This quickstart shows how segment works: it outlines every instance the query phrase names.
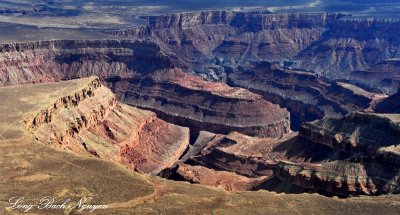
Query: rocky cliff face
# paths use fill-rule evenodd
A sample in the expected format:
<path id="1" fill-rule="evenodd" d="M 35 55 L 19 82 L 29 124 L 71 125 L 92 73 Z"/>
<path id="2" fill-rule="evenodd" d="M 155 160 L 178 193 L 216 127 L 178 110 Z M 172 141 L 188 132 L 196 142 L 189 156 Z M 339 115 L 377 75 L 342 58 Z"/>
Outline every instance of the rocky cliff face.
<path id="1" fill-rule="evenodd" d="M 93 156 L 121 163 L 131 169 L 139 172 L 156 174 L 162 170 L 171 166 L 183 154 L 189 143 L 189 130 L 166 122 L 160 119 L 153 113 L 118 103 L 113 93 L 101 84 L 99 78 L 93 78 L 88 83 L 70 94 L 61 96 L 46 108 L 24 120 L 26 128 L 33 133 L 37 140 L 55 147 L 83 154 L 89 154 Z"/>
<path id="2" fill-rule="evenodd" d="M 206 12 L 182 13 L 162 16 L 154 16 L 144 17 L 150 24 L 146 27 L 141 27 L 123 31 L 107 32 L 111 34 L 124 37 L 147 38 L 157 42 L 168 55 L 176 56 L 174 63 L 189 68 L 200 69 L 204 63 L 214 61 L 216 57 L 221 58 L 231 59 L 238 62 L 261 59 L 266 60 L 284 60 L 293 57 L 302 50 L 311 45 L 311 43 L 318 39 L 328 26 L 342 16 L 334 14 L 271 14 L 267 12 L 240 12 L 218 11 L 210 11 Z"/>
<path id="3" fill-rule="evenodd" d="M 398 141 L 397 139 L 397 134 L 400 129 L 397 124 L 397 122 L 392 120 L 389 116 L 354 112 L 342 119 L 335 119 L 329 118 L 311 123 L 305 123 L 300 130 L 300 136 L 312 142 L 323 144 L 328 146 L 345 152 L 360 151 L 364 151 L 365 153 L 374 152 L 380 147 L 392 145 L 396 145 Z"/>
<path id="4" fill-rule="evenodd" d="M 243 12 L 211 11 L 205 12 L 184 13 L 160 16 L 142 17 L 149 21 L 149 26 L 123 31 L 107 32 L 122 37 L 146 38 L 159 44 L 163 51 L 174 57 L 172 61 L 179 66 L 192 71 L 210 80 L 226 82 L 233 85 L 249 89 L 264 96 L 268 100 L 287 108 L 292 114 L 292 129 L 298 129 L 303 121 L 319 119 L 324 116 L 339 117 L 353 111 L 360 111 L 367 108 L 383 96 L 366 93 L 353 93 L 356 86 L 346 87 L 342 79 L 370 89 L 377 88 L 386 93 L 392 93 L 397 87 L 396 75 L 399 71 L 391 59 L 398 56 L 399 48 L 396 41 L 399 22 L 395 20 L 357 20 L 338 14 L 272 14 L 265 12 Z M 270 62 L 281 67 L 272 69 L 263 62 Z M 291 82 L 295 87 L 288 86 L 286 76 L 296 81 Z M 356 71 L 374 71 L 374 76 L 360 72 Z M 332 79 L 341 79 L 340 82 L 328 81 L 325 77 Z M 311 74 L 306 78 L 307 72 L 302 72 L 306 68 Z M 320 74 L 313 78 L 311 72 Z M 276 77 L 284 81 L 279 82 Z"/>
<path id="5" fill-rule="evenodd" d="M 266 189 L 281 192 L 315 192 L 338 195 L 398 193 L 399 170 L 398 129 L 398 116 L 356 113 L 340 118 L 353 111 L 376 110 L 395 112 L 387 109 L 395 104 L 397 94 L 379 103 L 384 95 L 368 92 L 350 82 L 392 93 L 397 81 L 399 49 L 398 42 L 399 21 L 389 20 L 344 20 L 341 14 L 272 14 L 265 12 L 243 12 L 209 11 L 146 17 L 150 25 L 123 31 L 107 32 L 124 38 L 123 40 L 69 41 L 47 41 L 0 45 L 0 85 L 9 85 L 57 81 L 97 75 L 99 79 L 93 80 L 82 88 L 71 90 L 71 94 L 64 95 L 24 121 L 27 129 L 40 141 L 56 147 L 119 162 L 136 171 L 174 177 L 197 183 L 221 186 L 229 190 L 249 190 Z M 294 129 L 300 128 L 299 135 L 290 132 L 290 117 Z M 122 104 L 116 100 L 153 111 L 146 111 Z M 332 117 L 311 123 L 299 124 L 324 117 Z M 207 79 L 226 83 L 210 82 L 189 72 L 195 73 Z M 203 136 L 201 130 L 219 133 Z M 191 136 L 188 129 L 167 122 L 190 127 Z M 115 96 L 104 85 L 108 86 L 115 92 Z M 194 144 L 189 146 L 189 137 Z M 342 78 L 346 80 L 326 80 Z"/>
<path id="6" fill-rule="evenodd" d="M 187 74 L 178 69 L 171 70 L 159 71 L 148 76 L 131 79 L 125 79 L 118 81 L 114 81 L 112 87 L 123 102 L 154 111 L 164 118 L 171 122 L 189 127 L 194 131 L 205 130 L 218 133 L 228 133 L 232 131 L 239 131 L 252 136 L 271 137 L 278 137 L 290 132 L 290 119 L 289 112 L 265 100 L 260 96 L 241 88 L 234 88 L 222 83 L 216 83 L 208 82 L 199 77 Z"/>
<path id="7" fill-rule="evenodd" d="M 50 104 L 47 108 L 43 109 L 32 119 L 28 119 L 24 121 L 25 126 L 28 130 L 35 131 L 41 126 L 52 121 L 54 117 L 58 112 L 64 108 L 72 108 L 78 106 L 80 102 L 89 97 L 94 96 L 96 89 L 101 87 L 101 84 L 98 78 L 93 78 L 93 80 L 88 83 L 82 89 L 78 90 L 73 94 L 61 97 L 56 101 L 52 104 Z M 99 110 L 94 110 L 95 113 L 99 112 L 103 116 L 109 113 L 110 110 L 115 107 L 116 101 L 115 97 L 111 96 L 105 101 L 107 104 L 106 109 L 103 105 Z M 83 126 L 92 125 L 94 122 L 85 118 L 84 124 L 80 123 L 76 129 L 78 129 Z M 97 118 L 102 117 L 93 115 L 89 117 Z"/>
<path id="8" fill-rule="evenodd" d="M 353 113 L 342 119 L 325 119 L 303 125 L 299 133 L 300 139 L 298 140 L 308 142 L 311 144 L 323 145 L 327 147 L 332 151 L 330 156 L 325 156 L 324 160 L 299 163 L 280 163 L 277 169 L 277 177 L 284 180 L 305 188 L 331 193 L 344 195 L 353 194 L 366 194 L 399 193 L 399 171 L 398 167 L 399 157 L 398 139 L 399 135 L 399 115 L 384 115 L 361 113 Z"/>
<path id="9" fill-rule="evenodd" d="M 400 112 L 400 102 L 399 104 L 400 98 L 400 89 L 399 87 L 399 91 L 395 94 L 382 100 L 378 103 L 375 105 L 374 110 L 375 112 L 382 113 L 394 113 L 399 114 Z"/>
<path id="10" fill-rule="evenodd" d="M 132 41 L 103 40 L 105 41 L 53 41 L 3 45 L 0 49 L 1 69 L 2 78 L 0 80 L 3 85 L 56 81 L 63 79 L 69 79 L 96 75 L 115 90 L 122 100 L 132 105 L 154 110 L 163 118 L 182 125 L 191 127 L 194 134 L 201 129 L 205 129 L 216 132 L 227 133 L 233 130 L 238 130 L 250 135 L 263 136 L 279 136 L 290 131 L 290 121 L 288 112 L 243 89 L 231 88 L 224 84 L 215 84 L 178 71 L 164 73 L 155 71 L 160 69 L 173 67 L 170 58 L 163 53 L 158 46 L 153 43 Z M 254 113 L 244 113 L 249 109 L 254 110 Z"/>
<path id="11" fill-rule="evenodd" d="M 240 67 L 239 70 L 232 70 L 228 76 L 228 83 L 235 86 L 246 88 L 263 96 L 266 100 L 271 101 L 284 107 L 290 111 L 292 119 L 292 128 L 297 130 L 302 122 L 315 120 L 325 116 L 336 117 L 342 116 L 350 112 L 360 110 L 366 109 L 377 100 L 383 97 L 383 95 L 371 93 L 351 84 L 340 82 L 333 82 L 325 80 L 313 73 L 299 70 L 285 69 L 275 64 L 267 62 L 262 62 L 254 66 Z"/>
<path id="12" fill-rule="evenodd" d="M 400 29 L 400 22 L 397 20 L 369 20 L 342 20 L 338 21 L 314 44 L 299 54 L 299 59 L 303 60 L 302 66 L 323 73 L 332 78 L 347 78 L 350 71 L 365 70 L 387 59 L 395 58 L 399 57 L 400 45 L 396 42 L 399 38 L 398 33 Z"/>
<path id="13" fill-rule="evenodd" d="M 349 194 L 360 194 L 369 195 L 376 194 L 378 191 L 382 193 L 382 187 L 377 187 L 374 183 L 374 178 L 369 177 L 363 165 L 357 163 L 345 162 L 335 162 L 312 165 L 311 164 L 305 165 L 301 165 L 293 163 L 281 162 L 278 166 L 276 172 L 276 177 L 284 181 L 298 185 L 306 189 L 326 194 L 342 195 L 346 196 Z"/>
<path id="14" fill-rule="evenodd" d="M 362 113 L 352 113 L 346 117 L 339 119 L 328 118 L 304 124 L 298 134 L 294 133 L 278 138 L 257 138 L 235 133 L 227 135 L 200 135 L 199 140 L 191 147 L 190 156 L 185 156 L 177 163 L 171 178 L 182 178 L 189 181 L 219 186 L 218 179 L 226 172 L 231 172 L 231 177 L 239 178 L 240 184 L 225 180 L 221 185 L 227 189 L 239 186 L 252 190 L 265 189 L 280 192 L 298 193 L 303 192 L 316 192 L 327 195 L 349 196 L 354 195 L 376 195 L 388 193 L 399 193 L 399 149 L 398 145 L 400 116 L 396 115 L 385 115 Z M 200 145 L 204 146 L 202 150 L 196 150 Z M 204 177 L 207 173 L 208 178 Z"/>
<path id="15" fill-rule="evenodd" d="M 249 62 L 270 61 L 277 61 L 295 68 L 307 69 L 325 76 L 331 79 L 350 79 L 358 83 L 378 88 L 383 91 L 391 93 L 398 86 L 388 87 L 388 80 L 400 71 L 397 67 L 377 69 L 373 68 L 386 64 L 388 59 L 400 57 L 400 47 L 397 42 L 400 24 L 398 20 L 369 19 L 359 20 L 339 14 L 271 14 L 267 12 L 246 12 L 210 11 L 142 17 L 148 21 L 148 26 L 121 31 L 106 32 L 121 37 L 146 38 L 158 43 L 163 51 L 174 58 L 175 64 L 203 75 L 211 80 L 226 81 L 224 67 L 221 67 L 221 63 L 235 67 Z M 371 69 L 385 75 L 387 79 L 378 78 L 370 80 L 368 76 L 361 73 L 351 74 L 356 71 L 367 71 Z"/>
<path id="16" fill-rule="evenodd" d="M 383 60 L 366 70 L 360 70 L 352 72 L 350 76 L 350 80 L 352 80 L 361 84 L 364 86 L 371 88 L 375 88 L 379 89 L 388 94 L 394 94 L 398 92 L 398 88 L 400 85 L 400 59 L 398 58 Z"/>
<path id="17" fill-rule="evenodd" d="M 267 11 L 251 11 L 247 12 L 227 11 L 203 11 L 197 12 L 180 13 L 156 16 L 146 16 L 140 17 L 146 19 L 149 23 L 149 28 L 152 29 L 179 28 L 189 28 L 201 25 L 228 25 L 239 28 L 243 28 L 243 30 L 258 31 L 267 30 L 277 28 L 297 28 L 326 27 L 332 24 L 341 15 L 329 14 L 273 14 Z"/>
<path id="18" fill-rule="evenodd" d="M 4 44 L 0 45 L 0 84 L 7 85 L 55 81 L 96 75 L 100 78 L 114 76 L 131 77 L 138 73 L 145 73 L 164 68 L 168 68 L 172 66 L 168 57 L 162 53 L 157 45 L 149 42 L 108 40 L 86 41 L 72 41 L 65 40 L 61 41 L 45 41 L 14 44 Z"/>
<path id="19" fill-rule="evenodd" d="M 302 122 L 319 119 L 325 116 L 338 117 L 353 111 L 358 111 L 368 108 L 376 99 L 376 95 L 368 93 L 354 93 L 354 87 L 340 82 L 331 82 L 310 73 L 292 69 L 278 68 L 284 66 L 301 66 L 301 60 L 314 59 L 308 66 L 328 61 L 315 56 L 323 52 L 331 52 L 333 48 L 311 48 L 319 45 L 327 35 L 335 35 L 339 38 L 346 34 L 347 30 L 334 26 L 347 25 L 362 29 L 368 28 L 363 21 L 342 21 L 343 15 L 331 14 L 271 14 L 264 12 L 240 12 L 212 11 L 205 12 L 182 13 L 160 16 L 142 17 L 148 20 L 149 25 L 123 32 L 119 31 L 111 33 L 121 36 L 149 40 L 153 42 L 118 41 L 114 40 L 94 41 L 53 41 L 18 44 L 6 44 L 1 47 L 0 81 L 4 84 L 14 84 L 30 82 L 42 82 L 96 75 L 103 79 L 107 79 L 111 83 L 120 78 L 137 78 L 160 69 L 171 68 L 173 64 L 193 71 L 208 79 L 227 82 L 228 84 L 249 89 L 254 92 L 263 95 L 264 99 L 276 103 L 289 110 L 292 115 L 292 128 L 297 130 Z M 370 29 L 378 36 L 391 41 L 393 37 L 379 32 L 387 26 L 384 21 L 372 21 Z M 273 68 L 263 60 L 282 62 Z M 393 74 L 398 70 L 395 68 L 387 73 Z M 396 22 L 386 22 L 395 26 Z M 350 36 L 359 37 L 351 32 Z M 372 39 L 364 36 L 360 39 Z M 373 84 L 369 87 L 382 86 Z M 332 56 L 325 53 L 322 56 Z M 214 132 L 223 129 L 217 128 Z M 361 78 L 355 81 L 361 82 Z M 345 62 L 340 64 L 346 66 Z"/>

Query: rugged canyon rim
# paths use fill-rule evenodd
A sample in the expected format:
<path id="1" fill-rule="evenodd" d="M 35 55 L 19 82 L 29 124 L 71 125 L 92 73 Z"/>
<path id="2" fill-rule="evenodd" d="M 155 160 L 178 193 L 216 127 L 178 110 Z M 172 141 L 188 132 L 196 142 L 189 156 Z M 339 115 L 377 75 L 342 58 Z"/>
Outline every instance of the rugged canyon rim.
<path id="1" fill-rule="evenodd" d="M 400 152 L 399 148 L 400 122 L 398 102 L 400 43 L 400 20 L 377 18 L 370 19 L 356 18 L 340 13 L 273 13 L 266 11 L 248 11 L 208 10 L 160 15 L 144 15 L 139 18 L 147 25 L 135 26 L 123 26 L 119 29 L 62 29 L 61 32 L 81 32 L 76 35 L 79 39 L 51 39 L 1 43 L 0 51 L 0 96 L 19 105 L 21 113 L 1 114 L 5 122 L 15 121 L 22 123 L 4 134 L 5 141 L 16 141 L 25 151 L 42 149 L 48 154 L 55 153 L 64 159 L 75 159 L 116 170 L 107 170 L 150 187 L 154 192 L 143 197 L 122 197 L 110 211 L 114 212 L 124 208 L 148 209 L 153 204 L 166 208 L 160 201 L 169 201 L 178 193 L 194 204 L 188 190 L 197 188 L 206 193 L 205 198 L 214 197 L 226 203 L 212 207 L 233 209 L 227 199 L 236 194 L 195 185 L 217 186 L 229 191 L 253 191 L 237 195 L 260 195 L 267 199 L 292 198 L 288 206 L 292 205 L 296 194 L 305 199 L 315 198 L 319 201 L 334 201 L 334 207 L 343 207 L 350 211 L 362 204 L 352 197 L 369 195 L 380 203 L 371 206 L 369 213 L 380 210 L 385 201 L 392 204 L 385 209 L 390 213 L 398 210 Z M 36 174 L 29 174 L 31 162 L 45 163 L 41 157 L 16 161 L 24 171 L 20 172 L 13 167 L 3 171 L 11 184 L 21 181 L 49 181 L 54 175 L 48 173 L 45 168 L 34 169 Z M 178 181 L 186 181 L 193 184 L 163 180 L 149 175 L 155 175 Z M 12 155 L 5 142 L 4 153 Z M 33 139 L 26 145 L 21 141 L 25 138 Z M 40 29 L 41 32 L 54 32 L 54 29 Z M 332 196 L 346 197 L 348 200 L 338 200 Z M 40 92 L 37 97 L 31 94 L 32 90 Z M 7 189 L 20 191 L 11 185 Z M 300 213 L 296 202 L 294 211 Z M 62 181 L 68 191 L 68 182 Z"/>

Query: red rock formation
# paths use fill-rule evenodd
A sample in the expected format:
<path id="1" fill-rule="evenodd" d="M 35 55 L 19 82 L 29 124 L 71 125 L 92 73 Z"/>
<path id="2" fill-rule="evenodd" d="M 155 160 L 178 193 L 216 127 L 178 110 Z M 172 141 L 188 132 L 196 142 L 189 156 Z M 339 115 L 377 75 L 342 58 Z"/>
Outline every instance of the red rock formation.
<path id="1" fill-rule="evenodd" d="M 278 61 L 296 68 L 308 69 L 333 79 L 351 79 L 361 84 L 377 87 L 385 92 L 390 92 L 398 86 L 389 86 L 392 77 L 396 77 L 400 69 L 391 70 L 384 67 L 374 71 L 385 74 L 386 78 L 378 77 L 372 84 L 368 76 L 361 73 L 350 75 L 354 71 L 368 71 L 376 65 L 385 64 L 388 59 L 399 57 L 398 33 L 400 25 L 398 20 L 373 19 L 366 19 L 360 20 L 339 14 L 271 14 L 267 12 L 246 12 L 208 11 L 204 12 L 180 13 L 167 15 L 142 17 L 150 22 L 148 26 L 134 28 L 127 30 L 106 32 L 121 37 L 146 38 L 157 42 L 165 53 L 174 57 L 173 61 L 178 65 L 188 68 L 210 79 L 224 81 L 227 72 L 221 63 L 235 67 L 256 61 Z M 399 81 L 395 81 L 394 85 Z"/>
<path id="2" fill-rule="evenodd" d="M 148 76 L 138 78 L 122 80 L 114 83 L 112 87 L 123 102 L 155 111 L 161 116 L 169 121 L 190 127 L 195 130 L 206 130 L 218 133 L 228 133 L 232 131 L 239 131 L 252 136 L 271 137 L 278 137 L 290 132 L 290 126 L 289 113 L 285 110 L 265 100 L 260 96 L 241 88 L 232 88 L 225 84 L 208 82 L 199 77 L 187 74 L 178 69 L 173 70 L 159 71 Z"/>
<path id="3" fill-rule="evenodd" d="M 92 41 L 74 40 L 57 40 L 53 41 L 45 41 L 10 44 L 4 44 L 0 45 L 0 85 L 6 85 L 47 82 L 83 77 L 88 77 L 92 75 L 98 76 L 102 79 L 105 77 L 133 77 L 135 73 L 150 72 L 162 68 L 171 68 L 171 63 L 169 58 L 162 53 L 156 44 L 148 42 L 109 40 L 98 40 Z"/>
<path id="4" fill-rule="evenodd" d="M 353 113 L 342 119 L 336 119 L 328 118 L 303 125 L 298 135 L 296 134 L 286 135 L 280 139 L 258 138 L 246 136 L 238 133 L 232 133 L 226 136 L 216 135 L 208 139 L 208 144 L 197 154 L 194 149 L 189 158 L 182 159 L 175 170 L 175 174 L 171 174 L 172 178 L 179 178 L 198 183 L 217 185 L 223 171 L 230 172 L 239 176 L 232 175 L 231 177 L 245 178 L 255 180 L 261 177 L 267 177 L 255 186 L 246 188 L 253 189 L 265 189 L 280 192 L 316 192 L 324 194 L 345 196 L 354 195 L 376 195 L 388 193 L 399 193 L 399 175 L 400 151 L 398 145 L 400 115 L 382 115 L 362 113 Z M 207 173 L 210 178 L 203 177 Z M 226 185 L 233 184 L 225 181 Z"/>
<path id="5" fill-rule="evenodd" d="M 56 113 L 64 108 L 71 108 L 79 105 L 80 102 L 86 98 L 94 96 L 94 93 L 97 88 L 101 87 L 100 79 L 96 78 L 89 83 L 80 90 L 71 95 L 65 96 L 60 98 L 52 104 L 50 104 L 47 108 L 40 111 L 32 120 L 28 120 L 24 121 L 26 127 L 30 130 L 34 131 L 43 124 L 52 122 L 53 117 Z M 107 106 L 108 110 L 105 111 L 103 107 L 101 111 L 102 115 L 106 115 L 106 112 L 109 112 L 114 106 L 115 108 L 116 101 L 113 96 L 108 102 Z M 79 127 L 83 127 L 83 123 L 87 128 L 87 124 L 93 124 L 89 120 L 85 118 L 83 122 L 78 125 Z"/>
<path id="6" fill-rule="evenodd" d="M 192 166 L 183 164 L 177 169 L 177 173 L 184 179 L 193 183 L 197 183 L 205 185 L 221 187 L 229 191 L 243 191 L 252 190 L 259 186 L 269 178 L 267 176 L 263 176 L 256 178 L 250 178 L 236 174 L 231 172 L 221 171 L 217 171 L 200 166 Z"/>
<path id="7" fill-rule="evenodd" d="M 121 155 L 123 158 L 123 163 L 130 165 L 137 171 L 145 173 L 151 173 L 156 174 L 164 169 L 169 168 L 183 155 L 188 146 L 189 140 L 189 130 L 186 128 L 179 127 L 161 120 L 155 117 L 151 122 L 146 123 L 139 135 L 139 137 L 134 144 L 122 146 L 121 151 Z"/>
<path id="8" fill-rule="evenodd" d="M 23 120 L 26 126 L 40 142 L 46 143 L 58 148 L 69 150 L 81 154 L 90 154 L 97 157 L 122 163 L 129 168 L 140 172 L 156 174 L 162 170 L 170 167 L 183 154 L 189 143 L 189 130 L 166 122 L 160 119 L 153 113 L 118 103 L 113 93 L 108 89 L 100 84 L 99 78 L 94 78 L 80 89 L 67 95 L 63 95 L 44 109 Z"/>
<path id="9" fill-rule="evenodd" d="M 208 128 L 212 131 L 228 133 L 232 130 L 239 130 L 247 134 L 263 136 L 279 136 L 289 131 L 289 114 L 283 110 L 242 89 L 232 88 L 222 84 L 214 84 L 192 76 L 177 72 L 165 74 L 153 73 L 160 68 L 168 68 L 172 66 L 169 58 L 162 53 L 157 45 L 152 43 L 127 41 L 106 40 L 102 41 L 50 41 L 1 45 L 0 50 L 0 80 L 3 85 L 55 81 L 62 79 L 67 79 L 97 75 L 111 85 L 118 86 L 113 88 L 120 96 L 124 96 L 124 100 L 133 105 L 155 110 L 166 119 L 170 120 L 169 116 L 180 117 L 180 121 L 186 122 L 179 123 L 176 119 L 172 121 L 186 126 L 202 128 Z M 151 81 L 145 84 L 154 83 L 145 89 L 151 92 L 145 96 L 156 96 L 163 101 L 177 96 L 169 89 L 162 95 L 153 95 L 160 88 L 159 84 L 174 87 L 180 93 L 179 97 L 184 97 L 185 90 L 192 91 L 195 95 L 187 98 L 189 103 L 180 98 L 167 105 L 146 101 L 139 101 L 147 98 L 134 98 L 148 93 L 139 86 L 131 84 L 119 88 L 121 80 L 130 79 L 140 82 L 147 81 L 149 72 Z M 249 115 L 243 113 L 251 108 L 255 112 Z M 204 99 L 208 100 L 208 104 L 200 105 Z M 239 99 L 242 103 L 231 105 Z M 223 100 L 214 102 L 217 98 Z M 232 112 L 228 111 L 232 105 Z M 186 121 L 190 121 L 188 125 Z"/>

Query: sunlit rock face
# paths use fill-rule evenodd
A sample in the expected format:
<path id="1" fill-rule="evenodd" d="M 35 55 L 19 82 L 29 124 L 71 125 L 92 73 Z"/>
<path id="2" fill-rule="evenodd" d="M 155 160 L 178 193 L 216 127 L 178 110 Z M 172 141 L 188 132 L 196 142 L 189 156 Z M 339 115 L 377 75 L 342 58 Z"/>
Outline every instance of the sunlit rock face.
<path id="1" fill-rule="evenodd" d="M 215 83 L 206 81 L 200 77 L 187 74 L 178 69 L 161 70 L 144 77 L 120 80 L 113 83 L 112 88 L 119 96 L 121 101 L 143 108 L 152 110 L 156 112 L 162 117 L 176 124 L 182 125 L 190 127 L 194 131 L 206 130 L 217 133 L 228 133 L 232 131 L 239 131 L 252 136 L 269 137 L 277 137 L 290 132 L 290 116 L 288 111 L 280 107 L 265 100 L 260 96 L 242 88 L 231 87 L 223 83 Z"/>
<path id="2" fill-rule="evenodd" d="M 27 130 L 31 132 L 38 141 L 56 148 L 69 151 L 86 156 L 91 156 L 113 161 L 124 165 L 129 169 L 143 173 L 157 174 L 162 170 L 171 166 L 184 152 L 189 143 L 189 129 L 171 124 L 158 118 L 155 113 L 143 110 L 120 103 L 116 100 L 116 96 L 108 88 L 101 84 L 99 78 L 89 78 L 89 80 L 77 89 L 71 89 L 70 93 L 58 97 L 45 108 L 26 117 L 23 122 Z"/>
<path id="3" fill-rule="evenodd" d="M 173 69 L 173 64 L 169 56 L 165 55 L 155 43 L 134 41 L 101 40 L 97 41 L 50 41 L 2 45 L 2 85 L 9 85 L 55 81 L 97 75 L 105 84 L 110 86 L 117 93 L 120 100 L 132 105 L 154 110 L 164 118 L 180 125 L 192 127 L 193 132 L 205 129 L 215 132 L 228 133 L 233 130 L 256 136 L 277 137 L 290 131 L 290 117 L 287 111 L 265 100 L 260 96 L 241 88 L 234 88 L 222 83 L 213 83 L 196 76 L 185 73 L 179 69 Z"/>

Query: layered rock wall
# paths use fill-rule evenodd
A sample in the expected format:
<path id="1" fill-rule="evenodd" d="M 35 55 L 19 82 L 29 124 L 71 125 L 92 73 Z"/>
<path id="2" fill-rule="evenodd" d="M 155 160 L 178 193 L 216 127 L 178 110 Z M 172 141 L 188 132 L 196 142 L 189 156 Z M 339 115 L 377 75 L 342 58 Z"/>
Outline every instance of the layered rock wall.
<path id="1" fill-rule="evenodd" d="M 400 25 L 399 20 L 374 19 L 357 19 L 339 14 L 271 14 L 267 12 L 247 12 L 210 11 L 206 12 L 181 13 L 158 16 L 148 16 L 143 18 L 148 20 L 149 26 L 120 31 L 106 32 L 121 37 L 147 38 L 157 42 L 165 53 L 175 57 L 174 62 L 178 65 L 188 68 L 207 77 L 208 70 L 224 70 L 220 66 L 220 61 L 235 67 L 242 64 L 257 61 L 278 61 L 288 64 L 293 67 L 307 69 L 323 75 L 331 79 L 351 79 L 361 84 L 365 83 L 364 77 L 353 77 L 352 72 L 368 70 L 378 64 L 384 63 L 388 59 L 399 58 L 398 32 Z M 378 79 L 371 83 L 366 83 L 387 92 L 393 88 L 388 89 L 387 84 L 381 83 Z M 208 76 L 211 79 L 223 81 L 224 72 L 216 72 L 216 77 Z M 388 77 L 392 76 L 392 71 L 388 71 Z M 397 68 L 394 73 L 399 73 Z"/>
<path id="2" fill-rule="evenodd" d="M 228 81 L 231 85 L 246 88 L 253 92 L 261 95 L 267 100 L 286 108 L 291 112 L 292 122 L 292 129 L 298 130 L 302 122 L 307 121 L 311 121 L 322 118 L 325 116 L 334 117 L 339 117 L 351 112 L 367 109 L 381 94 L 371 93 L 351 84 L 339 82 L 334 82 L 328 81 L 310 72 L 282 68 L 274 64 L 267 62 L 263 62 L 254 66 L 242 67 L 236 71 L 232 71 L 228 76 Z"/>
<path id="3" fill-rule="evenodd" d="M 160 71 L 144 78 L 128 79 L 116 82 L 112 87 L 122 101 L 143 108 L 149 109 L 155 111 L 162 117 L 167 119 L 172 122 L 190 127 L 196 131 L 205 130 L 217 133 L 228 133 L 232 131 L 239 131 L 252 136 L 271 137 L 278 137 L 290 132 L 290 119 L 289 112 L 265 100 L 260 96 L 252 93 L 244 89 L 230 87 L 225 84 L 208 82 L 199 77 L 186 74 L 179 70 L 169 70 L 165 71 Z"/>
<path id="4" fill-rule="evenodd" d="M 121 163 L 133 170 L 144 173 L 158 174 L 163 169 L 168 168 L 182 156 L 189 143 L 189 129 L 170 124 L 158 118 L 155 113 L 120 104 L 111 90 L 102 85 L 98 78 L 92 78 L 86 84 L 78 89 L 73 89 L 65 95 L 60 95 L 60 97 L 46 107 L 31 114 L 24 120 L 25 126 L 40 142 L 48 144 L 54 147 L 75 152 L 80 154 L 89 155 Z"/>
<path id="5" fill-rule="evenodd" d="M 75 78 L 86 77 L 93 75 L 99 76 L 101 79 L 112 76 L 131 77 L 138 73 L 145 73 L 157 70 L 163 68 L 170 68 L 172 65 L 168 57 L 162 53 L 156 44 L 148 42 L 131 41 L 107 40 L 84 41 L 82 40 L 71 41 L 67 40 L 56 40 L 54 41 L 44 41 L 13 44 L 2 44 L 0 47 L 0 84 L 7 85 L 55 81 Z"/>

